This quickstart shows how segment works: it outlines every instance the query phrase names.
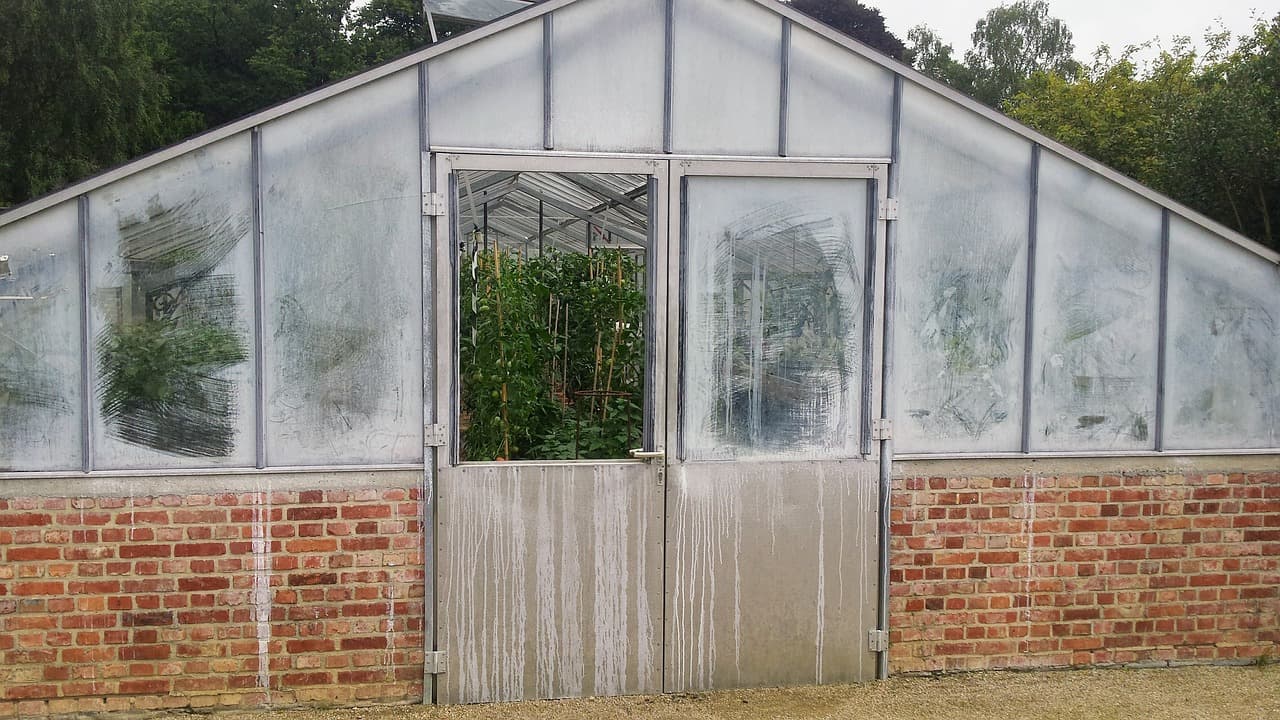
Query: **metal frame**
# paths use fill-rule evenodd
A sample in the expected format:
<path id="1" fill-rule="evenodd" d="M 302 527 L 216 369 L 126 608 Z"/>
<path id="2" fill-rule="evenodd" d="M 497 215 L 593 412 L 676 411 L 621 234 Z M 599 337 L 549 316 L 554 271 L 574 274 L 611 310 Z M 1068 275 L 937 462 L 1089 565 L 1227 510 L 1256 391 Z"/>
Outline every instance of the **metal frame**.
<path id="1" fill-rule="evenodd" d="M 787 157 L 747 161 L 687 160 L 672 163 L 671 178 L 668 188 L 668 207 L 681 208 L 681 212 L 672 214 L 668 221 L 668 287 L 675 289 L 668 295 L 668 316 L 679 320 L 667 324 L 667 347 L 674 349 L 668 356 L 668 374 L 677 380 L 667 386 L 667 420 L 666 433 L 669 445 L 677 448 L 677 452 L 668 457 L 668 464 L 683 463 L 683 439 L 680 432 L 683 412 L 680 396 L 684 382 L 683 355 L 685 289 L 683 284 L 686 249 L 684 204 L 687 178 L 700 176 L 721 177 L 822 178 L 867 180 L 875 189 L 877 203 L 870 203 L 869 214 L 886 202 L 888 161 L 836 161 Z M 863 427 L 859 443 L 862 459 L 875 458 L 878 453 L 873 443 L 868 448 L 870 415 L 882 400 L 883 389 L 873 373 L 864 368 L 862 401 Z M 874 281 L 866 288 L 872 300 L 873 323 L 865 337 L 873 340 L 870 355 L 871 367 L 880 368 L 885 348 L 878 340 L 883 334 L 883 313 L 873 311 L 880 306 L 873 299 L 884 298 L 885 276 L 882 265 L 874 271 Z M 877 217 L 868 223 L 868 257 L 884 257 L 885 221 Z M 787 460 L 791 458 L 763 455 L 751 457 L 752 461 Z"/>
<path id="2" fill-rule="evenodd" d="M 447 395 L 437 393 L 434 409 L 436 420 L 448 424 L 449 450 L 436 453 L 436 477 L 457 465 L 480 466 L 492 464 L 504 467 L 520 466 L 583 465 L 612 462 L 640 464 L 645 460 L 620 459 L 615 460 L 527 461 L 493 463 L 460 461 L 458 457 L 459 436 L 456 419 L 459 409 L 457 296 L 458 248 L 455 219 L 458 215 L 455 172 L 460 170 L 562 173 L 634 174 L 652 176 L 661 188 L 667 180 L 667 162 L 656 159 L 625 157 L 585 157 L 573 155 L 540 153 L 522 154 L 476 154 L 435 152 L 435 187 L 450 187 L 447 213 L 434 219 L 437 234 L 452 240 L 435 244 L 435 326 L 437 330 L 434 344 L 435 386 L 452 388 Z M 654 427 L 664 427 L 666 410 L 664 401 L 666 381 L 663 363 L 657 362 L 649 379 L 646 402 L 647 413 L 652 413 Z M 649 249 L 649 264 L 666 267 L 660 229 L 665 226 L 667 212 L 662 197 L 650 197 L 650 211 L 658 223 L 649 228 L 654 241 Z M 666 285 L 649 287 L 655 328 L 661 328 L 666 322 Z M 661 334 L 656 333 L 648 350 L 660 359 L 666 351 Z M 657 447 L 644 447 L 652 452 Z"/>

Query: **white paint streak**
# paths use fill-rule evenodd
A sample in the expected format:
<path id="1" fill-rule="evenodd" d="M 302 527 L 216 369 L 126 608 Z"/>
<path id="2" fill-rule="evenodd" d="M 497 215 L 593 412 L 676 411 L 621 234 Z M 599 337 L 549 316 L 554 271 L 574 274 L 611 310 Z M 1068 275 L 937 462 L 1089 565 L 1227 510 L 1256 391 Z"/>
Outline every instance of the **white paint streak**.
<path id="1" fill-rule="evenodd" d="M 264 488 L 260 486 L 254 496 L 252 536 L 253 570 L 253 601 L 258 664 L 257 685 L 268 693 L 266 705 L 270 705 L 269 645 L 271 634 L 270 618 L 272 601 L 270 571 L 270 544 L 268 527 L 271 511 L 271 485 L 269 476 L 263 476 Z"/>

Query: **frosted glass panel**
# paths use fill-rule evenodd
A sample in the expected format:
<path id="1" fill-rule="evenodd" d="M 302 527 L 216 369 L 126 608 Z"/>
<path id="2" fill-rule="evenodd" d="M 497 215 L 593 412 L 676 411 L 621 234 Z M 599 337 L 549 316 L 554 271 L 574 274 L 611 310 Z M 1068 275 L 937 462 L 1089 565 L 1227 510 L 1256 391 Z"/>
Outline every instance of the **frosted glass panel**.
<path id="1" fill-rule="evenodd" d="M 1038 217 L 1031 435 L 1032 450 L 1153 450 L 1156 392 L 1161 214 L 1160 208 L 1088 170 L 1046 151 L 1041 159 Z"/>
<path id="2" fill-rule="evenodd" d="M 1166 446 L 1171 449 L 1280 448 L 1280 268 L 1186 221 L 1175 217 L 1171 229 L 1171 246 L 1168 317 L 1169 327 L 1166 390 Z"/>
<path id="3" fill-rule="evenodd" d="M 78 469 L 82 466 L 81 437 L 81 313 L 77 209 L 75 202 L 69 202 L 0 229 L 0 471 Z"/>
<path id="4" fill-rule="evenodd" d="M 416 73 L 411 69 L 273 122 L 263 128 L 264 229 L 265 233 L 267 458 L 271 465 L 346 464 L 417 462 L 422 458 L 421 294 L 421 205 Z"/>
<path id="5" fill-rule="evenodd" d="M 543 149 L 543 32 L 541 20 L 528 22 L 437 57 L 428 63 L 430 137 L 432 145 L 515 149 Z"/>
<path id="6" fill-rule="evenodd" d="M 662 148 L 664 91 L 664 30 L 665 0 L 590 0 L 571 5 L 554 13 L 553 36 L 553 120 L 554 142 L 557 149 L 600 151 L 660 152 Z"/>
<path id="7" fill-rule="evenodd" d="M 1024 317 L 1029 211 L 1030 144 L 995 124 L 911 83 L 904 83 L 902 123 L 900 213 L 896 267 L 899 280 L 896 310 L 899 327 L 895 335 L 896 446 L 901 453 L 1017 451 L 1020 445 Z"/>
<path id="8" fill-rule="evenodd" d="M 253 377 L 253 283 L 251 142 L 247 133 L 195 151 L 90 194 L 90 284 L 92 295 L 91 329 L 95 342 L 96 416 L 93 421 L 95 469 L 253 465 L 256 453 Z"/>
<path id="9" fill-rule="evenodd" d="M 825 458 L 857 456 L 860 436 L 864 294 L 867 218 L 867 182 L 862 180 L 749 178 L 689 178 L 686 190 L 685 322 L 683 364 L 682 457 L 690 461 L 770 455 L 805 455 Z"/>
<path id="10" fill-rule="evenodd" d="M 676 0 L 674 22 L 673 150 L 684 153 L 774 155 L 778 152 L 781 38 L 781 18 L 748 0 Z"/>
<path id="11" fill-rule="evenodd" d="M 861 58 L 854 53 L 798 26 L 793 26 L 789 79 L 788 154 L 795 156 L 887 157 L 891 154 L 893 75 L 890 71 Z"/>

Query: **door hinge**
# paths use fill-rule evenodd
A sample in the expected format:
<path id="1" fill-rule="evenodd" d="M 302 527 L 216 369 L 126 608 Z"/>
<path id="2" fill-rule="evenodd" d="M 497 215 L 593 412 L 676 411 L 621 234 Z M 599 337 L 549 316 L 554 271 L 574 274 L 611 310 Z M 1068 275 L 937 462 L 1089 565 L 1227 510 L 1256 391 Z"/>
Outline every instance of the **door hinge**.
<path id="1" fill-rule="evenodd" d="M 444 216 L 446 204 L 443 193 L 433 192 L 428 192 L 422 194 L 422 216 L 435 217 Z"/>
<path id="2" fill-rule="evenodd" d="M 446 673 L 447 669 L 447 652 L 443 651 L 426 652 L 424 660 L 426 675 L 437 675 Z"/>
<path id="3" fill-rule="evenodd" d="M 891 440 L 893 436 L 893 425 L 891 420 L 886 418 L 881 418 L 873 420 L 872 433 L 872 440 L 879 441 Z"/>
<path id="4" fill-rule="evenodd" d="M 886 198 L 880 203 L 879 210 L 879 219 L 883 221 L 895 221 L 899 220 L 899 202 L 897 198 Z"/>
<path id="5" fill-rule="evenodd" d="M 873 629 L 868 631 L 868 647 L 871 652 L 886 652 L 889 648 L 889 643 L 888 632 L 881 630 Z"/>
<path id="6" fill-rule="evenodd" d="M 432 424 L 424 426 L 424 447 L 444 447 L 447 443 L 447 437 L 446 426 L 442 424 Z"/>

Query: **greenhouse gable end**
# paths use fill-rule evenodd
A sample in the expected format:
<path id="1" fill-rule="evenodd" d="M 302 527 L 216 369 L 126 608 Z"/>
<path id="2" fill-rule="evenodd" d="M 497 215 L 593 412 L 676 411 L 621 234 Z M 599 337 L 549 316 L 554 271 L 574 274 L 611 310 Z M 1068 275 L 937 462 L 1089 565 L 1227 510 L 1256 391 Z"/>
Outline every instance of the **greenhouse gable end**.
<path id="1" fill-rule="evenodd" d="M 0 214 L 0 717 L 165 709 L 414 702 L 462 703 L 872 680 L 892 672 L 1258 661 L 1280 645 L 1280 256 L 772 0 L 548 0 L 460 36 Z"/>

